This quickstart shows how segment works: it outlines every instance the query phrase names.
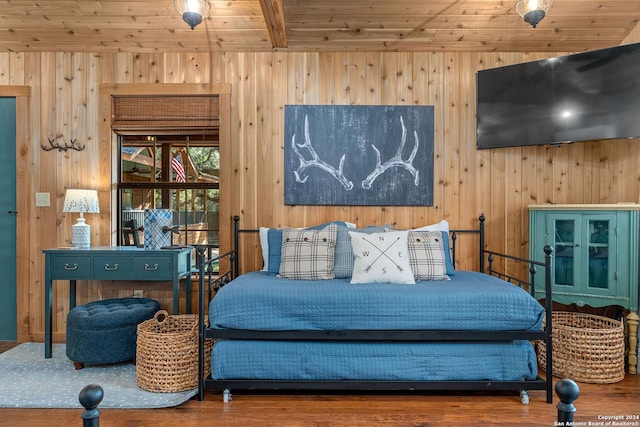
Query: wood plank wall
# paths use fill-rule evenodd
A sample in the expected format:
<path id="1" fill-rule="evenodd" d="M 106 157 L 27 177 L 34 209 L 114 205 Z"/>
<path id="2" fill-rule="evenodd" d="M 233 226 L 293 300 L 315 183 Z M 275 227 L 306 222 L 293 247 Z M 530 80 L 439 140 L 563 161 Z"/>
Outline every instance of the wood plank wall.
<path id="1" fill-rule="evenodd" d="M 17 170 L 25 175 L 18 190 L 18 221 L 24 225 L 18 247 L 18 293 L 29 298 L 18 298 L 19 341 L 43 340 L 43 248 L 69 246 L 74 218 L 61 213 L 65 189 L 76 186 L 109 190 L 113 188 L 112 169 L 116 163 L 106 155 L 110 138 L 100 135 L 99 110 L 99 84 L 231 83 L 231 138 L 223 168 L 228 181 L 228 211 L 241 216 L 242 227 L 310 225 L 339 218 L 363 225 L 390 223 L 402 229 L 447 219 L 454 228 L 474 228 L 480 213 L 487 215 L 487 243 L 492 249 L 526 256 L 528 251 L 528 205 L 534 203 L 613 203 L 640 200 L 640 139 L 578 143 L 554 148 L 549 146 L 479 151 L 475 150 L 475 72 L 479 69 L 545 58 L 556 54 L 540 53 L 217 53 L 205 54 L 163 53 L 4 53 L 0 53 L 0 85 L 30 86 L 31 90 L 25 134 L 31 135 L 30 145 L 21 148 L 24 167 Z M 284 104 L 394 104 L 435 106 L 435 173 L 434 207 L 347 207 L 283 206 Z M 93 228 L 93 242 L 110 243 L 112 200 L 100 200 L 101 213 L 86 218 Z M 80 284 L 79 302 L 106 297 L 131 295 L 131 288 L 101 283 Z M 66 286 L 56 286 L 54 300 L 54 341 L 64 341 L 65 317 L 68 310 Z M 85 151 L 44 151 L 39 148 L 50 138 L 75 139 L 86 145 Z M 249 239 L 243 269 L 257 269 L 260 265 L 257 239 Z M 34 192 L 50 192 L 51 207 L 34 207 Z M 147 294 L 168 305 L 171 294 L 166 290 L 147 290 Z M 462 253 L 460 267 L 472 268 L 477 259 L 468 251 Z M 634 31 L 626 42 L 640 41 L 640 31 Z"/>

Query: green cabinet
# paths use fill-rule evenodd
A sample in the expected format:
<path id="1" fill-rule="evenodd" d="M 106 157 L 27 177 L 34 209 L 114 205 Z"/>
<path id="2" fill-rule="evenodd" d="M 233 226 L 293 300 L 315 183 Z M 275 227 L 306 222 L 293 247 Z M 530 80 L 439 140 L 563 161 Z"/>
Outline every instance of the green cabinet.
<path id="1" fill-rule="evenodd" d="M 529 205 L 530 219 L 530 257 L 544 262 L 544 245 L 550 245 L 554 248 L 553 259 L 553 300 L 565 304 L 589 305 L 593 307 L 600 307 L 608 305 L 620 305 L 633 311 L 638 311 L 638 215 L 640 205 L 632 204 L 621 204 L 617 205 Z M 543 286 L 536 286 L 536 297 L 543 298 Z"/>

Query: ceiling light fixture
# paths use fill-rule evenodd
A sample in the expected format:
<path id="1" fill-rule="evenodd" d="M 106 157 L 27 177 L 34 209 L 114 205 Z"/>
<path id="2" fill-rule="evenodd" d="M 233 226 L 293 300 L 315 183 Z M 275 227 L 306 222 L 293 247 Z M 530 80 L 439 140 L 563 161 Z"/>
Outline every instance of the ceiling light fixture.
<path id="1" fill-rule="evenodd" d="M 192 30 L 205 19 L 209 16 L 211 8 L 210 4 L 208 0 L 174 0 L 174 4 L 175 8 Z"/>
<path id="2" fill-rule="evenodd" d="M 516 13 L 534 28 L 536 28 L 537 24 L 545 17 L 547 12 L 553 3 L 553 0 L 517 0 L 515 5 Z"/>

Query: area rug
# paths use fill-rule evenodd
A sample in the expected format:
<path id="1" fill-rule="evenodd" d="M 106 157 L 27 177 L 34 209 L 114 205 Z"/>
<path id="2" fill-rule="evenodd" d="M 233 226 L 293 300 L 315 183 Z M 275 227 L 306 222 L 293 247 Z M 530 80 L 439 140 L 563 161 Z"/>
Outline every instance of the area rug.
<path id="1" fill-rule="evenodd" d="M 153 393 L 140 389 L 136 384 L 136 372 L 134 363 L 123 363 L 110 365 L 88 366 L 80 370 L 75 370 L 73 364 L 66 356 L 65 344 L 54 344 L 53 349 L 53 358 L 44 359 L 44 345 L 40 343 L 24 343 L 0 355 L 0 407 L 7 408 L 82 408 L 78 396 L 83 387 L 90 384 L 100 385 L 104 391 L 104 397 L 98 408 L 152 408 L 173 407 L 185 402 L 197 394 L 197 389 L 176 393 Z"/>

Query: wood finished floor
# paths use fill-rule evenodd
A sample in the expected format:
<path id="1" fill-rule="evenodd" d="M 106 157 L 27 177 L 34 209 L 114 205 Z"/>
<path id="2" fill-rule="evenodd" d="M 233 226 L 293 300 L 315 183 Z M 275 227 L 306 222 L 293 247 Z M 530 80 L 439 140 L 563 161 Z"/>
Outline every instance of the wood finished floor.
<path id="1" fill-rule="evenodd" d="M 553 404 L 546 404 L 543 391 L 530 391 L 530 405 L 522 405 L 516 393 L 474 393 L 456 392 L 349 394 L 319 393 L 300 394 L 235 392 L 231 402 L 224 404 L 219 393 L 208 390 L 204 401 L 192 400 L 176 408 L 145 410 L 124 410 L 102 409 L 100 423 L 101 427 L 120 426 L 175 426 L 182 427 L 212 425 L 219 426 L 291 426 L 312 427 L 345 426 L 485 426 L 500 425 L 553 426 L 557 415 L 557 397 Z M 640 375 L 627 375 L 623 381 L 615 384 L 597 385 L 579 383 L 581 394 L 576 403 L 575 425 L 595 425 L 601 421 L 606 425 L 602 417 L 622 416 L 621 425 L 640 425 L 640 419 L 626 419 L 640 416 Z M 0 426 L 82 426 L 81 410 L 45 409 L 0 409 Z M 11 348 L 16 344 L 0 342 L 0 353 Z"/>

